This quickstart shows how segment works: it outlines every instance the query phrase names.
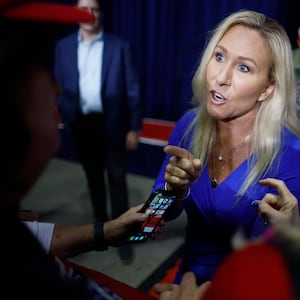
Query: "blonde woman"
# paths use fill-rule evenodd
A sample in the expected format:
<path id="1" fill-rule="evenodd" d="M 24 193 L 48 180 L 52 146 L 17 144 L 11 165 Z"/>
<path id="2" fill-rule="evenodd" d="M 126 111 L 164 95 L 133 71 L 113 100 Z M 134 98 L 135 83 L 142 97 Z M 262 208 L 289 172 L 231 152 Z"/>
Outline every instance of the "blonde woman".
<path id="1" fill-rule="evenodd" d="M 280 216 L 286 213 L 287 206 L 280 206 L 280 196 L 272 180 L 264 178 L 277 178 L 300 200 L 300 127 L 296 112 L 296 88 L 291 46 L 287 34 L 280 24 L 260 13 L 252 11 L 239 11 L 232 14 L 222 21 L 212 33 L 192 82 L 194 95 L 195 108 L 185 114 L 177 123 L 165 151 L 167 155 L 154 185 L 154 189 L 163 187 L 174 192 L 178 199 L 176 208 L 170 218 L 175 218 L 185 209 L 188 221 L 186 231 L 185 246 L 181 264 L 175 280 L 178 284 L 186 271 L 195 272 L 198 284 L 210 280 L 218 267 L 231 251 L 230 240 L 238 228 L 249 238 L 254 238 L 263 233 L 268 226 L 280 220 L 276 215 L 269 218 L 260 213 L 261 200 L 267 198 L 266 204 L 278 210 Z M 297 200 L 288 204 L 288 209 L 298 214 Z M 287 218 L 294 219 L 294 214 L 289 214 Z"/>

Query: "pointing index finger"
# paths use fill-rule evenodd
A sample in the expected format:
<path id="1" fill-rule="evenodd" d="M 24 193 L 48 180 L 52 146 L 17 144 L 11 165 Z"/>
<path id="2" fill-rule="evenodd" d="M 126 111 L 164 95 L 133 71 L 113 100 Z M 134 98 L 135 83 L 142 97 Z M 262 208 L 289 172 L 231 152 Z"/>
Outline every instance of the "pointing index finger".
<path id="1" fill-rule="evenodd" d="M 176 146 L 169 145 L 165 147 L 164 148 L 164 152 L 167 154 L 175 156 L 179 158 L 184 158 L 192 160 L 193 158 L 192 154 L 187 150 L 183 148 Z"/>

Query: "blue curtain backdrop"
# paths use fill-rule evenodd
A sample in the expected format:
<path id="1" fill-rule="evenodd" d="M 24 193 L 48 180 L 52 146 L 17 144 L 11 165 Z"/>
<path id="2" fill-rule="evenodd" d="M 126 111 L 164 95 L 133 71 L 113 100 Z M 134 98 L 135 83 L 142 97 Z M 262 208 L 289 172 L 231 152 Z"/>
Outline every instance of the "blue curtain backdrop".
<path id="1" fill-rule="evenodd" d="M 207 32 L 211 29 L 222 19 L 230 13 L 240 9 L 253 9 L 264 13 L 276 19 L 285 27 L 287 20 L 287 1 L 279 0 L 262 0 L 258 1 L 248 0 L 211 0 L 207 1 L 195 0 L 106 0 L 105 5 L 105 11 L 104 22 L 106 31 L 112 32 L 126 39 L 131 43 L 141 84 L 144 107 L 145 117 L 156 118 L 175 121 L 191 106 L 191 78 L 196 67 L 204 45 Z"/>

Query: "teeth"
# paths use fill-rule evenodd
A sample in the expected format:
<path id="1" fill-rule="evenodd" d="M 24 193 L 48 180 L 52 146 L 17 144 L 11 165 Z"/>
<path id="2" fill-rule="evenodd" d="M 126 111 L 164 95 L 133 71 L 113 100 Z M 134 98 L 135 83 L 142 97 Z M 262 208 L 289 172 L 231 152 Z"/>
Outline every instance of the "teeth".
<path id="1" fill-rule="evenodd" d="M 223 98 L 220 94 L 215 92 L 214 95 L 215 98 L 219 100 L 222 100 Z"/>

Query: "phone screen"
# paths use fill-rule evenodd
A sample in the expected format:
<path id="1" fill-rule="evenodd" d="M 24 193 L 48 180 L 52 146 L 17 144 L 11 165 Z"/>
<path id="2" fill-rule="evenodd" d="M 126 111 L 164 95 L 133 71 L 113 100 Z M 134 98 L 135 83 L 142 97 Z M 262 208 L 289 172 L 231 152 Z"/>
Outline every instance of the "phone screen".
<path id="1" fill-rule="evenodd" d="M 159 190 L 152 193 L 147 201 L 143 207 L 142 206 L 141 212 L 145 212 L 150 209 L 150 212 L 147 220 L 143 222 L 141 226 L 140 226 L 130 234 L 127 238 L 127 242 L 143 242 L 147 240 L 155 230 L 175 200 L 175 196 L 169 192 L 164 190 Z"/>

